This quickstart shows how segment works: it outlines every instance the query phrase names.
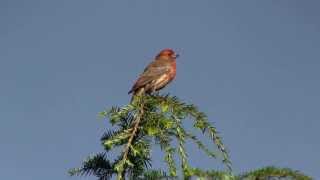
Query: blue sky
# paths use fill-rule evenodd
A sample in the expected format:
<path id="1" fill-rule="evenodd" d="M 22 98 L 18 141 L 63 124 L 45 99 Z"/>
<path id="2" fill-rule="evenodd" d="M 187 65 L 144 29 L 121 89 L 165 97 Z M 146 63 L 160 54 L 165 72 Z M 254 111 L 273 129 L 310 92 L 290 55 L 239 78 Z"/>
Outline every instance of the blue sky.
<path id="1" fill-rule="evenodd" d="M 253 1 L 167 0 L 156 1 L 144 0 L 99 0 L 95 1 L 77 0 L 31 0 L 27 1 L 15 0 L 1 0 L 0 5 L 0 112 L 0 179 L 18 179 L 33 180 L 38 179 L 59 180 L 78 179 L 69 177 L 66 172 L 70 167 L 77 167 L 86 156 L 102 150 L 99 141 L 100 136 L 105 128 L 109 128 L 105 122 L 97 117 L 98 112 L 113 105 L 122 105 L 128 102 L 130 98 L 127 93 L 136 77 L 160 49 L 169 47 L 177 50 L 181 55 L 178 61 L 178 72 L 176 80 L 164 90 L 190 103 L 196 104 L 210 117 L 210 121 L 215 123 L 230 151 L 235 171 L 240 172 L 268 165 L 273 165 L 300 170 L 316 178 L 320 178 L 319 108 L 320 104 L 320 21 L 319 2 L 291 0 L 275 1 Z M 214 162 L 203 158 L 192 148 L 189 156 L 196 157 L 193 163 L 200 167 L 216 167 Z M 158 152 L 154 150 L 154 156 L 159 156 Z M 154 163 L 160 165 L 160 160 Z M 96 179 L 91 177 L 83 179 Z"/>

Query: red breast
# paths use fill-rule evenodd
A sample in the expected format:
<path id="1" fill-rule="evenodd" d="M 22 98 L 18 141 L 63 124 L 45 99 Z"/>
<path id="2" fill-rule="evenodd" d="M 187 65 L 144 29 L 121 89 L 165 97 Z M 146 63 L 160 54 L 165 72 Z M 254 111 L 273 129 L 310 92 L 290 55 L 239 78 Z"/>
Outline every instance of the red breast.
<path id="1" fill-rule="evenodd" d="M 171 63 L 171 69 L 169 73 L 170 80 L 173 80 L 175 78 L 176 74 L 176 62 L 174 59 Z"/>

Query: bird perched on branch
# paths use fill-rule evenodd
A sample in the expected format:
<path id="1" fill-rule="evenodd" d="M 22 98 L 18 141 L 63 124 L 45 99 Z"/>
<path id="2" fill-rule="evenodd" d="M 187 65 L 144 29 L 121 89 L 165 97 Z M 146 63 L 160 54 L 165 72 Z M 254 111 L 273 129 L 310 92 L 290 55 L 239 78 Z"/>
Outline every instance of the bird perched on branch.
<path id="1" fill-rule="evenodd" d="M 175 53 L 172 49 L 165 49 L 161 51 L 160 52 L 155 58 L 144 70 L 142 74 L 140 74 L 140 75 L 131 89 L 128 93 L 128 94 L 133 93 L 133 97 L 136 95 L 140 95 L 144 93 L 145 93 L 149 94 L 157 91 L 163 88 L 168 84 L 175 78 L 176 74 L 176 59 L 179 55 Z"/>

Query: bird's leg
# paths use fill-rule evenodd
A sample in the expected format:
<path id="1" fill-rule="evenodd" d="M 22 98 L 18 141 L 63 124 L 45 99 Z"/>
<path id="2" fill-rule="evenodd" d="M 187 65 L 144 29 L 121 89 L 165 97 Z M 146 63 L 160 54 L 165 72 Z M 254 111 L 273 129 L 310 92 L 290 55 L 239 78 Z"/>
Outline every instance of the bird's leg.
<path id="1" fill-rule="evenodd" d="M 150 94 L 151 97 L 155 97 L 159 95 L 159 93 L 156 89 L 152 89 L 151 93 Z"/>
<path id="2" fill-rule="evenodd" d="M 133 103 L 133 102 L 137 97 L 141 97 L 144 93 L 145 92 L 145 88 L 140 88 L 138 91 L 134 92 L 131 98 L 131 101 L 129 102 Z"/>

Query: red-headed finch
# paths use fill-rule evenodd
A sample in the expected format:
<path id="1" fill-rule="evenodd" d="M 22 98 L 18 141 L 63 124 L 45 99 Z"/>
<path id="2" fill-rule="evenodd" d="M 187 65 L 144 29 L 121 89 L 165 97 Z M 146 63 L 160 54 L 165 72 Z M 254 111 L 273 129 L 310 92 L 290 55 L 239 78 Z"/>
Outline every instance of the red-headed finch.
<path id="1" fill-rule="evenodd" d="M 141 95 L 143 93 L 147 93 L 149 94 L 159 90 L 163 88 L 168 84 L 175 78 L 176 74 L 176 59 L 179 55 L 175 53 L 172 49 L 165 49 L 161 51 L 160 52 L 155 58 L 144 70 L 142 74 L 140 74 L 140 75 L 131 89 L 128 93 L 128 94 L 133 93 L 133 96 L 137 95 Z"/>

